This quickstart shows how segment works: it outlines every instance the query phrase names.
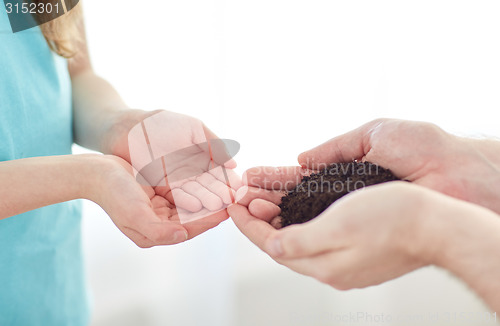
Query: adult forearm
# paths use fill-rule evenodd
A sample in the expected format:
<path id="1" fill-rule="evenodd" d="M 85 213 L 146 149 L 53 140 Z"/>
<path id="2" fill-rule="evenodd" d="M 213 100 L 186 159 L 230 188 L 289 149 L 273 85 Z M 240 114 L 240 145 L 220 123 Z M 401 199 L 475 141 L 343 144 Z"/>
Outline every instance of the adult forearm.
<path id="1" fill-rule="evenodd" d="M 486 209 L 473 205 L 467 204 L 459 208 L 454 216 L 447 216 L 443 219 L 443 223 L 448 223 L 447 227 L 443 227 L 441 236 L 442 240 L 442 245 L 439 251 L 437 265 L 447 269 L 467 283 L 494 311 L 500 312 L 500 219 L 498 215 Z"/>
<path id="2" fill-rule="evenodd" d="M 454 136 L 457 140 L 451 143 L 451 151 L 456 153 L 452 155 L 443 154 L 443 160 L 449 160 L 443 170 L 443 174 L 447 175 L 447 182 L 457 189 L 458 193 L 451 191 L 449 193 L 457 197 L 490 209 L 500 215 L 500 141 L 492 139 L 483 139 L 465 138 Z M 450 172 L 446 173 L 447 166 L 449 166 Z"/>
<path id="3" fill-rule="evenodd" d="M 470 139 L 471 143 L 497 168 L 500 173 L 500 141 L 496 139 Z"/>
<path id="4" fill-rule="evenodd" d="M 99 159 L 97 155 L 68 155 L 64 156 L 40 157 L 0 162 L 0 219 L 2 219 L 45 206 L 80 198 L 88 198 L 98 171 L 96 166 Z"/>

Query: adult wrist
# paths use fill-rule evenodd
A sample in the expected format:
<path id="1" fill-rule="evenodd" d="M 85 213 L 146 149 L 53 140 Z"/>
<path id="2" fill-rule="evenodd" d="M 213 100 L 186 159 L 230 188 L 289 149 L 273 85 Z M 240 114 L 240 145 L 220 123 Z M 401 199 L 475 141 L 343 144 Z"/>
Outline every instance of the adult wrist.
<path id="1" fill-rule="evenodd" d="M 494 166 L 500 171 L 500 141 L 493 139 L 476 139 L 470 138 L 464 140 L 469 144 L 482 155 Z"/>
<path id="2" fill-rule="evenodd" d="M 448 196 L 430 189 L 420 188 L 419 191 L 412 194 L 412 201 L 417 210 L 410 212 L 415 223 L 411 225 L 410 236 L 406 239 L 400 239 L 407 244 L 407 254 L 411 255 L 428 265 L 435 265 L 448 269 L 452 269 L 450 265 L 455 261 L 450 257 L 456 257 L 461 255 L 468 238 L 470 230 L 475 224 L 474 215 L 469 212 L 471 208 L 486 209 Z"/>
<path id="3" fill-rule="evenodd" d="M 438 250 L 442 241 L 441 235 L 444 233 L 446 226 L 439 218 L 435 205 L 434 191 L 418 186 L 413 186 L 412 192 L 408 194 L 412 199 L 412 204 L 414 208 L 409 212 L 411 224 L 407 225 L 407 236 L 400 239 L 405 252 L 409 256 L 414 258 L 422 262 L 426 265 L 436 264 L 436 260 L 440 259 L 438 254 Z"/>
<path id="4" fill-rule="evenodd" d="M 462 264 L 473 257 L 478 257 L 481 252 L 480 247 L 483 245 L 484 237 L 490 234 L 491 229 L 489 224 L 493 215 L 497 219 L 497 215 L 491 211 L 483 207 L 455 199 L 442 194 L 435 194 L 436 205 L 428 214 L 426 218 L 429 222 L 423 231 L 427 234 L 426 240 L 427 242 L 425 253 L 430 259 L 430 263 L 456 273 L 464 269 Z"/>
<path id="5" fill-rule="evenodd" d="M 458 179 L 462 189 L 462 195 L 456 197 L 490 209 L 499 214 L 500 212 L 500 142 L 495 140 L 485 139 L 477 139 L 457 137 L 457 145 L 461 150 L 461 155 L 453 158 L 459 167 L 454 174 L 449 176 L 455 178 L 450 180 Z"/>
<path id="6" fill-rule="evenodd" d="M 447 270 L 462 280 L 482 298 L 491 308 L 496 309 L 500 308 L 500 281 L 498 281 L 498 274 L 500 270 L 500 253 L 498 249 L 500 245 L 500 217 L 488 209 L 475 205 L 450 199 L 450 205 L 443 206 L 454 206 L 454 211 L 449 210 L 450 214 L 439 219 L 448 224 L 445 237 L 440 245 L 439 254 L 434 264 Z"/>

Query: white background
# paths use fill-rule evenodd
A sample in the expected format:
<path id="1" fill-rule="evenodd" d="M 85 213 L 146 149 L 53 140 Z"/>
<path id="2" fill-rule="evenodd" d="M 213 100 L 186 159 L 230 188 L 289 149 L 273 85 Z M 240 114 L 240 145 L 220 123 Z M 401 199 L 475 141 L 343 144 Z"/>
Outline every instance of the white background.
<path id="1" fill-rule="evenodd" d="M 431 121 L 451 132 L 474 136 L 499 136 L 500 80 L 500 1 L 403 1 L 191 0 L 107 1 L 89 0 L 84 2 L 91 55 L 96 71 L 113 83 L 130 106 L 149 110 L 163 108 L 199 117 L 221 137 L 235 139 L 242 144 L 237 158 L 240 172 L 255 165 L 294 165 L 300 152 L 377 117 L 387 117 Z M 363 312 L 388 315 L 408 321 L 392 324 L 404 325 L 417 318 L 427 318 L 429 312 L 439 313 L 437 325 L 482 324 L 478 321 L 459 317 L 448 322 L 446 313 L 487 311 L 463 285 L 444 272 L 428 268 L 380 286 L 362 290 L 339 292 L 278 265 L 249 243 L 229 221 L 185 244 L 144 250 L 138 249 L 116 229 L 107 216 L 96 205 L 86 204 L 84 226 L 87 267 L 94 298 L 93 325 L 218 325 L 375 325 L 365 319 L 343 322 L 335 321 L 344 314 Z"/>

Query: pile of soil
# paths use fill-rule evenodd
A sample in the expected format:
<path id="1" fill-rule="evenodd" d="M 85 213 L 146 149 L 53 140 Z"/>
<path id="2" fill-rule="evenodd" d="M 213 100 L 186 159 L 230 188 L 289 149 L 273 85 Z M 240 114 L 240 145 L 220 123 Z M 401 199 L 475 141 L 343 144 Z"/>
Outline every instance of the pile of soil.
<path id="1" fill-rule="evenodd" d="M 290 191 L 282 198 L 282 202 L 279 206 L 281 209 L 281 226 L 285 227 L 292 224 L 298 224 L 306 222 L 316 217 L 326 209 L 334 202 L 345 195 L 351 192 L 364 187 L 391 181 L 400 180 L 389 170 L 369 162 L 358 162 L 354 161 L 349 163 L 336 163 L 319 172 L 303 178 L 300 184 Z"/>

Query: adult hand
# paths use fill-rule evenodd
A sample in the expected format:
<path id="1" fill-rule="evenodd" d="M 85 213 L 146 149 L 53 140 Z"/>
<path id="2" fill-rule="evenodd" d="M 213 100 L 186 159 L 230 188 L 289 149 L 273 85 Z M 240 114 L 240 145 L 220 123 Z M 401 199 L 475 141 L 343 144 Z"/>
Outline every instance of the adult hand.
<path id="1" fill-rule="evenodd" d="M 315 219 L 304 224 L 294 225 L 278 230 L 265 221 L 252 215 L 244 205 L 238 204 L 231 206 L 228 210 L 238 228 L 254 243 L 278 262 L 302 274 L 310 276 L 339 289 L 346 289 L 375 285 L 394 278 L 426 265 L 436 263 L 435 252 L 441 242 L 441 222 L 433 216 L 434 208 L 451 198 L 412 184 L 401 182 L 392 182 L 387 184 L 372 186 L 352 193 L 340 199 Z"/>
<path id="2" fill-rule="evenodd" d="M 270 221 L 279 228 L 279 218 L 273 220 L 280 212 L 278 205 L 286 191 L 296 186 L 303 176 L 334 163 L 349 162 L 354 160 L 369 161 L 389 169 L 398 177 L 463 200 L 478 204 L 500 213 L 500 141 L 480 140 L 461 138 L 447 133 L 430 123 L 397 120 L 379 119 L 366 124 L 346 134 L 336 137 L 317 147 L 301 154 L 298 159 L 301 167 L 258 167 L 250 169 L 245 173 L 245 182 L 250 188 L 245 188 L 246 196 L 242 193 L 237 195 L 238 200 L 257 216 Z M 265 201 L 253 199 L 265 199 Z"/>
<path id="3" fill-rule="evenodd" d="M 458 137 L 447 133 L 438 127 L 430 123 L 385 119 L 380 119 L 367 123 L 359 128 L 340 136 L 336 137 L 317 147 L 301 154 L 298 159 L 300 165 L 305 168 L 316 169 L 336 162 L 349 162 L 353 160 L 370 161 L 390 170 L 398 177 L 460 199 L 466 200 L 487 207 L 500 214 L 500 157 L 498 153 L 500 149 L 500 142 L 474 140 Z"/>
<path id="4" fill-rule="evenodd" d="M 334 203 L 318 217 L 306 223 L 277 230 L 265 221 L 252 215 L 246 206 L 238 204 L 231 206 L 229 212 L 238 228 L 253 242 L 279 263 L 305 275 L 312 276 L 320 281 L 342 290 L 365 287 L 382 283 L 424 266 L 432 264 L 446 269 L 467 283 L 494 311 L 500 309 L 500 282 L 497 277 L 500 269 L 500 253 L 497 248 L 500 244 L 500 216 L 483 207 L 465 202 L 413 184 L 401 182 L 392 182 L 369 187 L 350 193 Z"/>

